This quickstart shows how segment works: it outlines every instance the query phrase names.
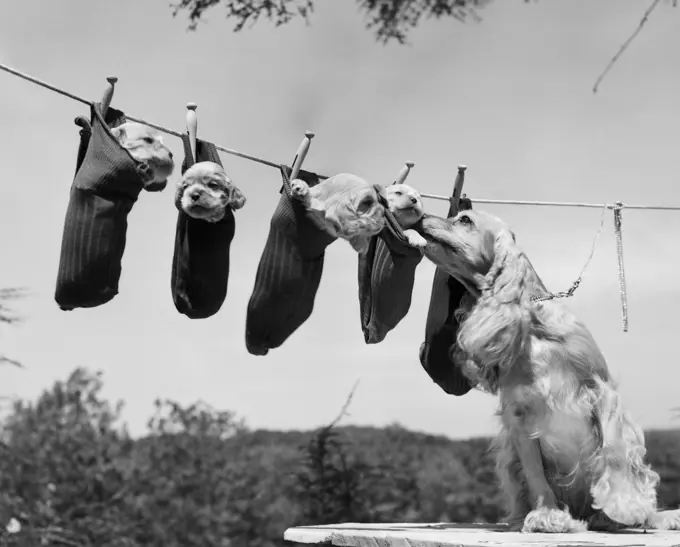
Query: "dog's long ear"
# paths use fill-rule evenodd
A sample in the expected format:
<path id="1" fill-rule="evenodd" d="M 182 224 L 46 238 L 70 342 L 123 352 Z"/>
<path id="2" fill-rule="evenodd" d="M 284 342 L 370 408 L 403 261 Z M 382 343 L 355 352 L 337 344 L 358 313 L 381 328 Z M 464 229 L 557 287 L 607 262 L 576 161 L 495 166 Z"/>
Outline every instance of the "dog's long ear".
<path id="1" fill-rule="evenodd" d="M 516 245 L 513 232 L 503 231 L 493 240 L 493 259 L 492 264 L 485 278 L 486 288 L 492 292 L 501 300 L 514 301 L 519 297 L 519 293 L 524 287 L 522 282 L 526 277 L 530 266 L 528 260 Z"/>
<path id="2" fill-rule="evenodd" d="M 493 263 L 485 279 L 486 287 L 482 287 L 482 293 L 473 309 L 461 326 L 458 335 L 458 341 L 462 350 L 483 367 L 510 367 L 528 345 L 529 339 L 530 312 L 521 298 L 530 266 L 527 259 L 515 245 L 510 232 L 502 232 L 491 243 L 493 250 Z"/>
<path id="3" fill-rule="evenodd" d="M 246 197 L 236 186 L 232 185 L 230 192 L 230 205 L 233 210 L 241 209 L 245 205 L 246 201 Z"/>

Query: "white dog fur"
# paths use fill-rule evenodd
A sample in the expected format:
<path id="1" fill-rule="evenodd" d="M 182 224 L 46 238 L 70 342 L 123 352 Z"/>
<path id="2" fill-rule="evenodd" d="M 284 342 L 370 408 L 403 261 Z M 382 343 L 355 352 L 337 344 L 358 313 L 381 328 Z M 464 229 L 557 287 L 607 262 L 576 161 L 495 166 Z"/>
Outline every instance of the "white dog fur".
<path id="1" fill-rule="evenodd" d="M 163 143 L 162 137 L 159 133 L 147 126 L 136 122 L 126 122 L 111 129 L 111 133 L 123 148 L 127 150 L 131 157 L 139 163 L 146 166 L 146 173 L 144 177 L 144 188 L 148 189 L 152 185 L 164 184 L 172 173 L 174 169 L 173 155 L 169 148 Z"/>
<path id="2" fill-rule="evenodd" d="M 293 197 L 303 203 L 309 216 L 316 225 L 333 236 L 347 240 L 357 252 L 364 253 L 368 250 L 370 239 L 385 227 L 385 207 L 386 201 L 385 190 L 382 186 L 371 184 L 356 175 L 342 173 L 331 177 L 310 188 L 307 183 L 300 179 L 292 180 L 290 184 Z"/>
<path id="3" fill-rule="evenodd" d="M 393 184 L 386 187 L 385 191 L 389 210 L 403 230 L 404 235 L 411 246 L 418 248 L 424 248 L 427 242 L 416 230 L 412 229 L 422 218 L 424 214 L 424 207 L 420 193 L 414 188 L 405 184 Z"/>
<path id="4" fill-rule="evenodd" d="M 204 161 L 196 163 L 186 170 L 177 187 L 175 198 L 176 206 L 193 218 L 213 223 L 219 222 L 224 218 L 227 208 L 234 210 L 242 208 L 246 204 L 246 199 L 242 192 L 235 186 L 224 170 L 219 164 L 209 161 Z"/>
<path id="5" fill-rule="evenodd" d="M 417 228 L 427 241 L 424 255 L 466 286 L 470 294 L 458 310 L 461 321 L 455 358 L 465 373 L 481 389 L 500 396 L 501 431 L 497 439 L 497 473 L 509 503 L 509 521 L 513 528 L 529 532 L 571 532 L 587 529 L 610 529 L 627 526 L 680 530 L 680 511 L 657 511 L 656 489 L 660 476 L 644 461 L 645 449 L 643 433 L 622 406 L 621 399 L 601 351 L 586 326 L 558 300 L 532 301 L 532 297 L 550 295 L 525 254 L 521 251 L 510 228 L 498 218 L 480 211 L 463 211 L 451 220 L 426 215 Z"/>

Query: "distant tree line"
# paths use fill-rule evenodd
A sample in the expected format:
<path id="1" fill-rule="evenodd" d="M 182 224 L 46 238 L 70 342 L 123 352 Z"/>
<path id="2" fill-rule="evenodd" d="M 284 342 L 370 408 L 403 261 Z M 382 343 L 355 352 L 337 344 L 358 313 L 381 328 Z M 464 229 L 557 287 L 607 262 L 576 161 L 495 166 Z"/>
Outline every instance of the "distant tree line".
<path id="1" fill-rule="evenodd" d="M 411 432 L 397 425 L 384 428 L 338 427 L 336 423 L 312 432 L 250 430 L 234 413 L 218 411 L 200 402 L 186 407 L 171 401 L 157 401 L 145 436 L 134 440 L 120 421 L 121 403 L 112 404 L 101 397 L 102 375 L 80 368 L 32 401 L 16 401 L 0 422 L 0 545 L 23 547 L 45 545 L 77 547 L 178 547 L 183 546 L 248 547 L 283 546 L 282 533 L 292 525 L 344 522 L 433 522 L 497 522 L 503 513 L 493 468 L 493 456 L 488 452 L 489 438 L 454 441 L 443 437 Z M 659 500 L 665 506 L 680 506 L 680 431 L 647 433 L 650 460 L 663 477 Z"/>

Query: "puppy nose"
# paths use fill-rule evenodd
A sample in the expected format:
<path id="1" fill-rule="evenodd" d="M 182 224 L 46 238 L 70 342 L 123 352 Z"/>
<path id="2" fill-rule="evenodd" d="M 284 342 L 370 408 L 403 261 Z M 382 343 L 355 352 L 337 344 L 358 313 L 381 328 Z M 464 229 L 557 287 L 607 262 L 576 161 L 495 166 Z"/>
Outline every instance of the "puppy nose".
<path id="1" fill-rule="evenodd" d="M 411 198 L 411 202 L 414 204 L 416 204 L 418 200 L 417 199 L 417 198 L 412 196 Z"/>
<path id="2" fill-rule="evenodd" d="M 169 156 L 172 160 L 173 157 L 173 155 L 172 151 L 169 151 Z"/>
<path id="3" fill-rule="evenodd" d="M 195 202 L 196 201 L 200 198 L 200 193 L 195 191 L 190 194 L 190 198 Z"/>

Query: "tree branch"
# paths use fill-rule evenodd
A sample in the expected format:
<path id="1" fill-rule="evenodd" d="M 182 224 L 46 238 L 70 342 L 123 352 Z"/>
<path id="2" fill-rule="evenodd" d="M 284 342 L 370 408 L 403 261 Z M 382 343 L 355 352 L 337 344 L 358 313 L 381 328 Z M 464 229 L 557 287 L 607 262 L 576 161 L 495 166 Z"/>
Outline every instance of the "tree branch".
<path id="1" fill-rule="evenodd" d="M 329 430 L 336 426 L 347 414 L 347 411 L 350 405 L 359 383 L 359 380 L 357 380 L 351 390 L 346 400 L 339 413 L 333 421 L 324 428 Z"/>
<path id="2" fill-rule="evenodd" d="M 372 30 L 377 40 L 385 44 L 395 39 L 400 44 L 407 43 L 407 34 L 420 23 L 423 18 L 434 18 L 451 17 L 464 23 L 470 18 L 477 23 L 481 20 L 475 9 L 481 8 L 494 0 L 354 0 L 367 19 L 366 27 Z M 178 0 L 176 4 L 171 4 L 175 18 L 181 10 L 188 12 L 188 29 L 195 31 L 205 11 L 222 4 L 226 11 L 226 17 L 235 20 L 234 32 L 240 32 L 249 21 L 251 27 L 262 18 L 268 19 L 277 27 L 288 23 L 298 17 L 308 23 L 316 0 Z"/>
<path id="3" fill-rule="evenodd" d="M 11 313 L 11 307 L 6 304 L 5 301 L 21 298 L 26 296 L 26 290 L 23 288 L 0 288 L 0 323 L 13 324 L 20 322 L 21 318 Z M 0 365 L 4 364 L 8 364 L 22 368 L 24 367 L 17 361 L 0 354 Z"/>
<path id="4" fill-rule="evenodd" d="M 3 364 L 7 364 L 12 365 L 19 368 L 24 368 L 23 366 L 20 362 L 10 358 L 0 355 L 0 365 Z"/>
<path id="5" fill-rule="evenodd" d="M 660 2 L 660 0 L 653 0 L 653 1 L 649 8 L 647 9 L 638 26 L 631 36 L 626 41 L 620 48 L 600 75 L 596 81 L 593 88 L 593 93 L 596 94 L 599 86 L 602 81 L 607 74 L 643 28 L 650 15 Z M 674 7 L 676 4 L 676 0 L 674 0 Z"/>

